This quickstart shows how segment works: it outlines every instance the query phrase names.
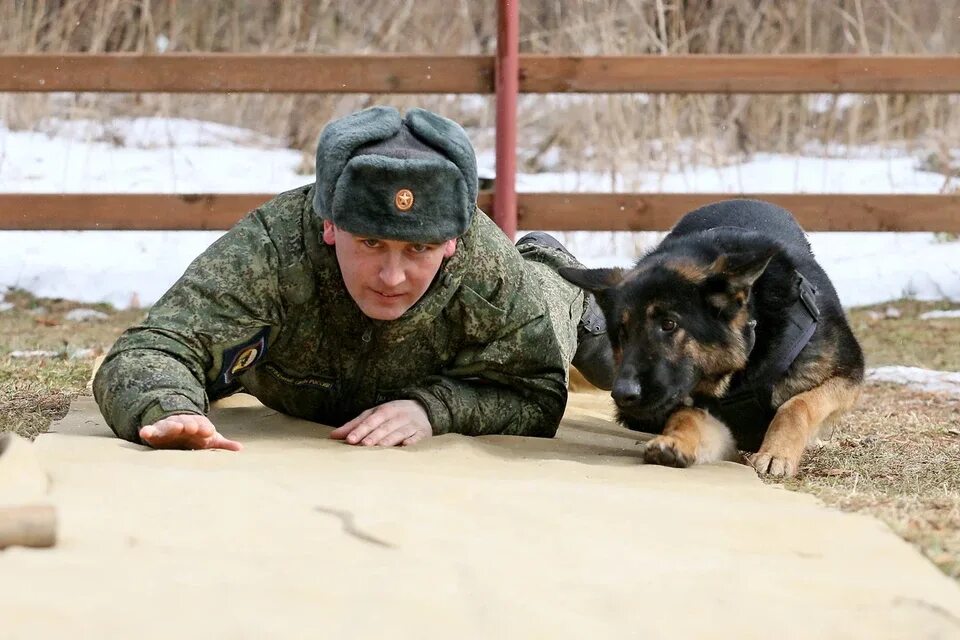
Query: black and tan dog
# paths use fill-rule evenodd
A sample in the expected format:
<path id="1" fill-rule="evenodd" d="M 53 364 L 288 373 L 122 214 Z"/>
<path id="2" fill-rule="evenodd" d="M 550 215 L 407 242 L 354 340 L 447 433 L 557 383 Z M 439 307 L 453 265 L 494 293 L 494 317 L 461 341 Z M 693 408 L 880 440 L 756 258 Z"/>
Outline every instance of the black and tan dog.
<path id="1" fill-rule="evenodd" d="M 789 212 L 772 204 L 752 200 L 729 200 L 705 206 L 684 216 L 656 249 L 639 260 L 632 269 L 562 269 L 561 275 L 594 294 L 605 315 L 618 369 L 612 392 L 621 422 L 630 429 L 659 434 L 645 447 L 646 462 L 677 466 L 735 458 L 737 449 L 753 453 L 749 459 L 758 471 L 775 475 L 795 475 L 803 450 L 822 428 L 852 406 L 860 392 L 864 365 L 862 351 L 849 326 L 833 286 L 813 256 L 805 234 Z"/>

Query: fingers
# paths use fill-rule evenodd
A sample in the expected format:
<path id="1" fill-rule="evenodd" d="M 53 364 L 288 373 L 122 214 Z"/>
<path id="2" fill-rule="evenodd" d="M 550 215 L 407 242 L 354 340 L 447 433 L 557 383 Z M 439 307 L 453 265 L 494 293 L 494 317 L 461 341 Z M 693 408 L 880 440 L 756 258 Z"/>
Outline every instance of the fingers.
<path id="1" fill-rule="evenodd" d="M 332 431 L 330 437 L 334 439 L 348 439 L 348 435 L 359 425 L 377 409 L 376 407 L 364 411 L 357 417 Z"/>
<path id="2" fill-rule="evenodd" d="M 399 400 L 386 403 L 363 412 L 358 417 L 332 432 L 331 437 L 345 440 L 349 444 L 369 446 L 394 446 L 402 444 L 412 444 L 432 434 L 432 429 L 427 414 L 418 402 L 406 400 Z"/>
<path id="3" fill-rule="evenodd" d="M 369 433 L 361 442 L 364 446 L 395 446 L 416 432 L 416 428 L 407 421 L 401 418 L 394 418 L 384 422 L 378 427 Z"/>
<path id="4" fill-rule="evenodd" d="M 356 418 L 331 432 L 331 437 L 335 439 L 342 439 L 351 444 L 358 444 L 362 440 L 371 432 L 392 416 L 392 413 L 387 405 L 382 405 L 364 411 Z"/>
<path id="5" fill-rule="evenodd" d="M 346 439 L 349 444 L 362 444 L 370 446 L 378 443 L 381 437 L 386 434 L 380 428 L 393 419 L 393 418 L 386 410 L 373 413 L 353 429 Z"/>
<path id="6" fill-rule="evenodd" d="M 402 442 L 402 446 L 409 446 L 414 444 L 426 438 L 428 434 L 427 434 L 420 430 L 416 430 L 412 435 L 408 437 Z"/>
<path id="7" fill-rule="evenodd" d="M 242 450 L 242 445 L 238 442 L 226 438 L 219 434 L 210 420 L 204 416 L 193 414 L 176 414 L 162 419 L 153 424 L 143 426 L 140 430 L 139 434 L 142 441 L 152 447 L 159 449 L 206 449 L 213 448 L 237 451 Z"/>
<path id="8" fill-rule="evenodd" d="M 205 448 L 216 449 L 221 449 L 231 451 L 240 451 L 244 448 L 240 442 L 228 439 L 216 432 Z"/>

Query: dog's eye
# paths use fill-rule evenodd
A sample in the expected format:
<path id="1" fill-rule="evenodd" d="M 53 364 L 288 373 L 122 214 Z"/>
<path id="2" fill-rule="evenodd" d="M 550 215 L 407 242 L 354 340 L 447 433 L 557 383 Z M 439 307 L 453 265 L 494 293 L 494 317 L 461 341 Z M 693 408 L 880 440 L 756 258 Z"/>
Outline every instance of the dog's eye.
<path id="1" fill-rule="evenodd" d="M 660 327 L 663 332 L 668 333 L 672 332 L 676 329 L 678 325 L 674 320 L 670 319 L 663 319 L 660 323 Z"/>

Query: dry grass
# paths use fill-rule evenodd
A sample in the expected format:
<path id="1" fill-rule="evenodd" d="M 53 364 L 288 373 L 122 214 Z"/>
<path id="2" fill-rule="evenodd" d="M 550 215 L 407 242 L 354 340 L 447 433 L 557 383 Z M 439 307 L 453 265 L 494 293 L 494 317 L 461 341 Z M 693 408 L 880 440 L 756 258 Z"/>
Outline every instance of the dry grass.
<path id="1" fill-rule="evenodd" d="M 903 300 L 893 305 L 884 304 L 854 309 L 849 314 L 851 325 L 863 347 L 869 367 L 896 365 L 914 366 L 945 371 L 960 371 L 960 319 L 954 318 L 923 320 L 918 317 L 923 313 L 935 310 L 957 308 L 958 305 L 947 302 L 924 302 L 912 300 Z M 894 310 L 898 317 L 888 317 L 887 308 Z"/>
<path id="2" fill-rule="evenodd" d="M 672 162 L 721 165 L 758 151 L 792 152 L 804 147 L 840 155 L 848 145 L 879 144 L 910 148 L 930 170 L 953 173 L 949 142 L 960 139 L 960 103 L 955 96 L 915 95 L 827 96 L 572 95 L 568 96 L 524 96 L 520 103 L 522 163 L 527 169 L 546 168 L 629 173 L 632 168 L 656 169 Z M 60 0 L 59 2 L 0 2 L 0 52 L 76 51 L 105 52 L 211 51 L 258 52 L 492 54 L 495 49 L 495 5 L 464 0 L 293 0 L 281 3 L 254 3 L 235 0 Z M 960 0 L 719 0 L 710 3 L 681 0 L 594 0 L 586 3 L 531 0 L 521 3 L 521 51 L 533 53 L 593 54 L 771 53 L 950 54 L 960 50 L 960 30 L 956 29 Z M 33 128 L 46 116 L 107 119 L 119 115 L 164 115 L 206 119 L 257 129 L 305 152 L 307 164 L 320 129 L 330 118 L 376 102 L 431 107 L 461 121 L 473 132 L 478 148 L 491 148 L 488 132 L 494 121 L 493 101 L 487 97 L 327 95 L 76 95 L 10 94 L 0 97 L 0 119 L 12 128 Z"/>
<path id="3" fill-rule="evenodd" d="M 857 409 L 843 419 L 828 442 L 805 456 L 798 476 L 785 484 L 789 488 L 812 493 L 828 504 L 845 510 L 871 514 L 886 522 L 896 533 L 916 546 L 946 574 L 960 581 L 960 403 L 954 398 L 907 390 L 900 386 L 873 383 L 867 386 Z"/>
<path id="4" fill-rule="evenodd" d="M 0 431 L 12 431 L 31 438 L 47 430 L 51 421 L 64 417 L 74 396 L 85 393 L 95 357 L 106 350 L 125 328 L 138 320 L 143 315 L 142 311 L 115 311 L 107 305 L 88 305 L 57 299 L 37 298 L 23 291 L 8 291 L 5 301 L 14 305 L 12 309 L 0 312 L 0 386 Z M 91 308 L 105 313 L 108 318 L 98 321 L 72 322 L 64 318 L 74 308 Z M 17 352 L 42 351 L 50 354 L 37 357 L 15 357 Z"/>
<path id="5" fill-rule="evenodd" d="M 887 523 L 896 533 L 913 544 L 948 575 L 960 582 L 960 402 L 957 398 L 910 390 L 898 385 L 869 382 L 856 409 L 842 419 L 827 443 L 805 454 L 798 476 L 785 484 L 789 488 L 814 494 L 826 503 L 844 510 L 872 514 Z M 957 308 L 956 304 L 908 301 L 853 309 L 850 314 L 851 324 L 863 345 L 869 367 L 897 364 L 960 372 L 960 319 L 920 320 L 919 314 L 936 309 Z M 888 308 L 898 313 L 900 317 L 888 317 Z"/>

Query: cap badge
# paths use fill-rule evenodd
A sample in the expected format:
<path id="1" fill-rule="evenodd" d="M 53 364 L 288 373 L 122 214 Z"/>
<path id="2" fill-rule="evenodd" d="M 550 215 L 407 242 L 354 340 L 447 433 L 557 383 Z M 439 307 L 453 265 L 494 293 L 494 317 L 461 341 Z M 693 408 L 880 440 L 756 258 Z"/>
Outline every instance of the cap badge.
<path id="1" fill-rule="evenodd" d="M 398 210 L 406 212 L 411 209 L 414 203 L 414 194 L 408 189 L 404 188 L 396 192 L 395 199 L 395 204 Z"/>

